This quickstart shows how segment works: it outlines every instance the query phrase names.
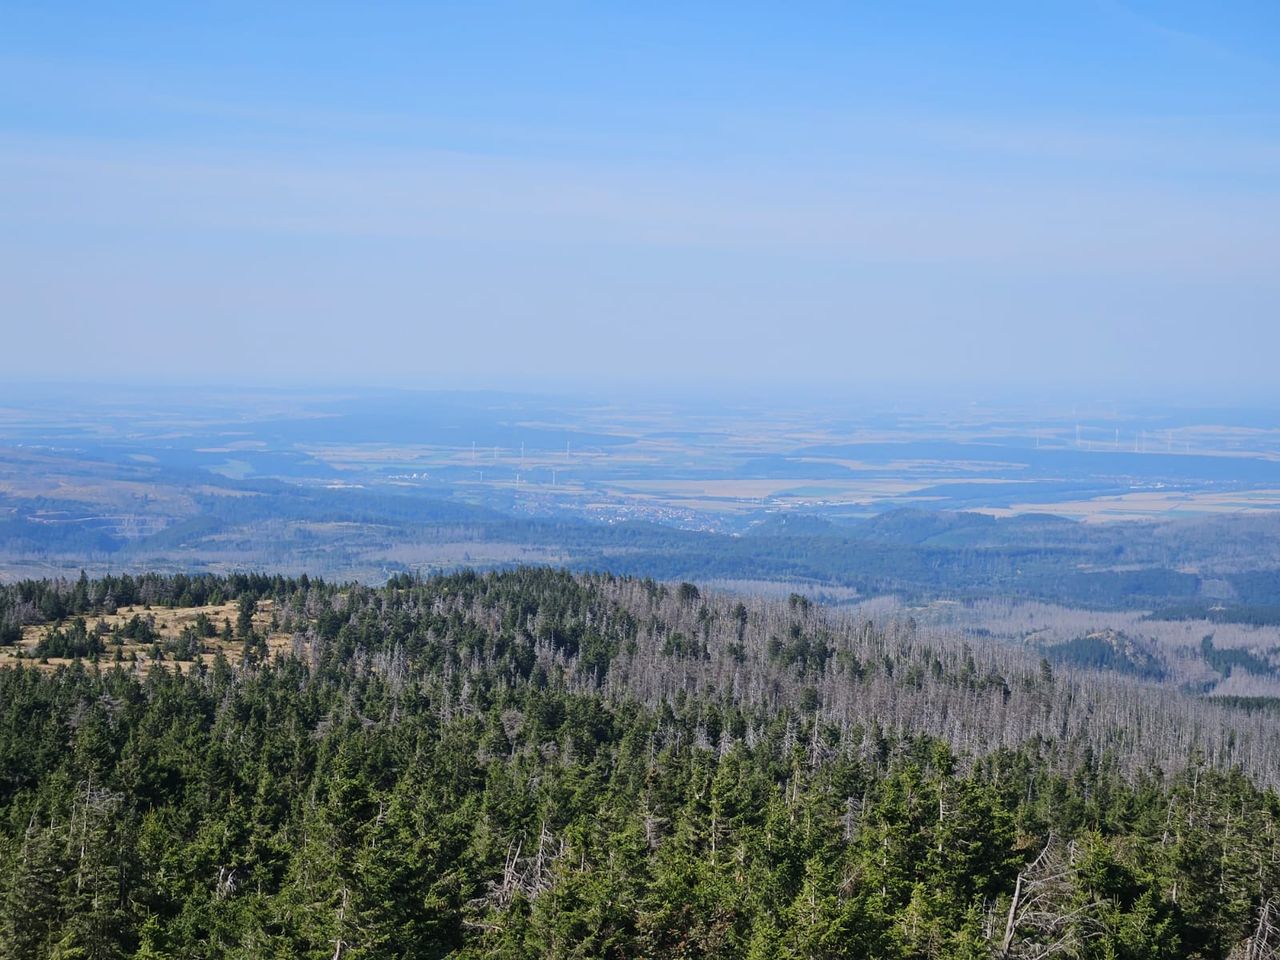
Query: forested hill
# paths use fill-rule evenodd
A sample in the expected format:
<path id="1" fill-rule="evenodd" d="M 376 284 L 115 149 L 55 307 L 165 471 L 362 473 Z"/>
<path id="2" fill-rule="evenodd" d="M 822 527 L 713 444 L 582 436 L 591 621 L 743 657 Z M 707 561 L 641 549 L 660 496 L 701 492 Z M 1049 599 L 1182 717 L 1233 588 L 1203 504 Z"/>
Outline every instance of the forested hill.
<path id="1" fill-rule="evenodd" d="M 0 619 L 13 643 L 34 626 L 47 646 L 73 638 L 85 656 L 64 666 L 24 659 L 0 674 L 0 957 L 950 957 L 1274 957 L 1280 872 L 1280 717 L 1202 702 L 1120 680 L 1064 673 L 1006 648 L 922 643 L 906 624 L 877 625 L 818 609 L 799 596 L 778 604 L 706 595 L 693 586 L 525 569 L 502 574 L 395 580 L 380 589 L 257 576 L 23 582 L 0 590 Z M 230 639 L 170 646 L 153 627 L 105 626 L 126 607 L 203 609 L 232 601 L 242 613 Z M 292 638 L 270 655 L 265 633 Z"/>

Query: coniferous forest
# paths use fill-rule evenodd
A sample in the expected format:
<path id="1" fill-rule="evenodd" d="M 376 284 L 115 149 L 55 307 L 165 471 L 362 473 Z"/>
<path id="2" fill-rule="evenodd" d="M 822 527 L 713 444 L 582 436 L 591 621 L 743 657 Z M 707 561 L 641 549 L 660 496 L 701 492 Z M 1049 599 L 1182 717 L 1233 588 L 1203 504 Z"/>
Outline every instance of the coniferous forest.
<path id="1" fill-rule="evenodd" d="M 1191 698 L 1129 678 L 1078 672 L 1004 646 L 920 641 L 909 622 L 877 624 L 817 607 L 798 595 L 778 603 L 709 594 L 691 585 L 523 569 L 505 573 L 393 580 L 381 589 L 266 576 L 136 577 L 26 582 L 0 588 L 0 640 L 9 645 L 36 626 L 46 653 L 0 672 L 0 956 L 7 958 L 699 958 L 1273 958 L 1280 940 L 1280 718 L 1269 711 Z M 143 614 L 109 635 L 85 626 L 97 615 L 135 606 L 154 611 L 234 602 L 242 614 L 214 656 L 200 656 L 216 622 L 165 648 Z M 268 650 L 254 611 L 266 610 L 288 649 Z M 126 641 L 152 645 L 146 661 L 119 655 Z"/>

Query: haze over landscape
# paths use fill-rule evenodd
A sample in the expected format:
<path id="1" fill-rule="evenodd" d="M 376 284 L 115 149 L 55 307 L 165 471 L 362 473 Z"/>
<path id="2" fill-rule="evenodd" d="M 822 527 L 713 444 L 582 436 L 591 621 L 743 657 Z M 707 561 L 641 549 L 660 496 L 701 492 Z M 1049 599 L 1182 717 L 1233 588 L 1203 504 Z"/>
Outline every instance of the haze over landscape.
<path id="1" fill-rule="evenodd" d="M 1 199 L 7 344 L 0 363 L 7 378 L 475 386 L 680 382 L 946 386 L 1088 387 L 1125 395 L 1266 393 L 1280 339 L 1274 319 L 1279 241 L 1277 8 L 1272 4 L 1052 2 L 1024 4 L 740 5 L 733 10 L 512 4 L 359 6 L 226 4 L 194 11 L 161 4 L 9 4 L 0 41 Z"/>
<path id="2" fill-rule="evenodd" d="M 523 958 L 642 960 L 1275 960 L 1280 957 L 1280 389 L 1280 6 L 1270 2 L 1046 2 L 1034 4 L 303 4 L 9 3 L 0 10 L 0 960 Z"/>

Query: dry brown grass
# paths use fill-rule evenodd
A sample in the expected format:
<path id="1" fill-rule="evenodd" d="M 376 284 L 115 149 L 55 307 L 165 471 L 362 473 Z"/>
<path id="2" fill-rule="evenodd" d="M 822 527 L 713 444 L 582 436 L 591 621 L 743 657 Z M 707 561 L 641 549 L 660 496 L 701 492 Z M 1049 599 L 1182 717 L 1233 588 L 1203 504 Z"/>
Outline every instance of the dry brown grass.
<path id="1" fill-rule="evenodd" d="M 193 624 L 200 613 L 204 613 L 220 629 L 224 619 L 234 624 L 238 614 L 237 603 L 230 602 L 219 605 L 193 607 L 148 609 L 138 606 L 120 608 L 115 614 L 86 616 L 86 626 L 91 632 L 100 621 L 110 628 L 123 624 L 135 615 L 154 617 L 156 629 L 162 640 L 178 637 L 185 626 Z M 220 650 L 232 663 L 240 659 L 244 642 L 237 640 L 227 642 L 215 637 L 203 641 L 200 657 L 194 661 L 152 660 L 151 645 L 125 640 L 120 649 L 125 665 L 144 675 L 155 666 L 182 671 L 193 669 L 197 663 L 211 664 Z M 75 662 L 69 658 L 36 658 L 36 647 L 49 625 L 24 626 L 22 641 L 13 647 L 0 647 L 0 668 L 11 667 L 19 663 L 49 671 Z M 272 600 L 266 599 L 259 602 L 253 621 L 255 630 L 266 635 L 269 656 L 291 650 L 292 635 L 272 630 Z M 114 645 L 109 642 L 107 652 L 101 656 L 101 661 L 109 667 L 114 661 Z"/>
<path id="2" fill-rule="evenodd" d="M 1035 512 L 1062 515 L 1092 523 L 1120 521 L 1165 519 L 1176 516 L 1265 512 L 1280 509 L 1280 492 L 1271 488 L 1245 491 L 1221 492 L 1144 491 L 1083 500 L 1040 503 L 1029 502 L 1015 503 L 1006 508 L 975 507 L 975 511 L 1000 517 Z"/>

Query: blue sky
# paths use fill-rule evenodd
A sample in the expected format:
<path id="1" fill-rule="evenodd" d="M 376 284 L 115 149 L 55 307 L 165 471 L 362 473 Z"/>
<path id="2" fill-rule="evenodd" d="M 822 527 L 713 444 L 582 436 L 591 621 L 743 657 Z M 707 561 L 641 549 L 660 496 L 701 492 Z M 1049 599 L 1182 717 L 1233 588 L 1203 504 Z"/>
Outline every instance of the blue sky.
<path id="1" fill-rule="evenodd" d="M 77 377 L 489 386 L 611 381 L 1063 385 L 1150 393 L 1270 391 L 1280 328 L 1280 3 L 756 4 L 5 4 L 0 32 L 0 285 L 5 320 L 0 376 Z"/>

